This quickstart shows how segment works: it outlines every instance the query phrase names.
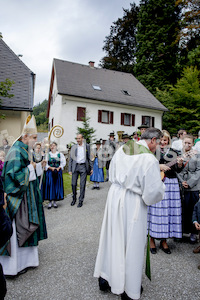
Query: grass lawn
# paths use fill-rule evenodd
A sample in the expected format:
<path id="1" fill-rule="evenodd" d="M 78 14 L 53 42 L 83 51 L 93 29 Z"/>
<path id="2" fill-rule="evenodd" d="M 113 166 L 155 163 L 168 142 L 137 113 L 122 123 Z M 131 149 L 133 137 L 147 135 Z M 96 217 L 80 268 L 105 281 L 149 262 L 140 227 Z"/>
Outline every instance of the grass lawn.
<path id="1" fill-rule="evenodd" d="M 72 193 L 71 182 L 71 180 L 72 176 L 67 173 L 63 173 L 63 177 L 64 191 L 64 196 L 66 197 L 67 195 Z M 88 174 L 87 179 L 86 185 L 93 183 L 90 180 L 90 174 L 89 176 Z M 79 175 L 77 186 L 79 189 L 80 183 L 80 177 Z M 106 169 L 104 166 L 104 178 L 106 178 Z"/>

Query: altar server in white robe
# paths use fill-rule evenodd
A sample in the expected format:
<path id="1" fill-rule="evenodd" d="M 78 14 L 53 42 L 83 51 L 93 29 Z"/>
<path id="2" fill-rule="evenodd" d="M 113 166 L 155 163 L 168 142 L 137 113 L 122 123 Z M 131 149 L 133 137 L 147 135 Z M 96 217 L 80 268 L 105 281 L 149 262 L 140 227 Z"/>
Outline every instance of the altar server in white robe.
<path id="1" fill-rule="evenodd" d="M 94 274 L 95 277 L 99 278 L 99 286 L 101 290 L 105 290 L 105 282 L 109 290 L 109 287 L 114 294 L 121 294 L 121 299 L 139 299 L 141 291 L 142 273 L 144 258 L 144 251 L 147 238 L 147 206 L 157 203 L 163 199 L 165 188 L 160 175 L 159 162 L 153 154 L 162 135 L 160 130 L 153 128 L 148 128 L 141 137 L 141 141 L 137 142 L 132 140 L 118 149 L 112 159 L 109 171 L 109 179 L 112 184 L 108 193 L 103 222 L 102 225 L 99 245 Z"/>

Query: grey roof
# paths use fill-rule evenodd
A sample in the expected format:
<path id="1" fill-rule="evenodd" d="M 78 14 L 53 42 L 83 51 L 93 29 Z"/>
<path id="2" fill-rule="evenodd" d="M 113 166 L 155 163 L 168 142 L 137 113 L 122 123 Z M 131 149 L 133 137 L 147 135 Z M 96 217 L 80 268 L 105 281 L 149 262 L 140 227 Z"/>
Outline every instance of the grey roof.
<path id="1" fill-rule="evenodd" d="M 57 81 L 58 93 L 64 95 L 68 95 L 92 99 L 109 102 L 154 109 L 163 111 L 167 111 L 167 108 L 158 101 L 136 78 L 132 74 L 100 68 L 93 68 L 89 66 L 57 59 L 54 59 L 55 70 Z M 102 90 L 94 90 L 93 85 L 99 86 Z M 128 92 L 131 95 L 126 95 L 122 92 L 123 90 Z"/>
<path id="2" fill-rule="evenodd" d="M 15 82 L 11 88 L 10 94 L 14 94 L 14 97 L 10 98 L 2 98 L 0 109 L 9 109 L 16 110 L 31 111 L 33 108 L 34 84 L 35 86 L 35 75 L 19 58 L 6 44 L 1 38 L 0 40 L 0 82 L 5 81 L 7 78 Z"/>

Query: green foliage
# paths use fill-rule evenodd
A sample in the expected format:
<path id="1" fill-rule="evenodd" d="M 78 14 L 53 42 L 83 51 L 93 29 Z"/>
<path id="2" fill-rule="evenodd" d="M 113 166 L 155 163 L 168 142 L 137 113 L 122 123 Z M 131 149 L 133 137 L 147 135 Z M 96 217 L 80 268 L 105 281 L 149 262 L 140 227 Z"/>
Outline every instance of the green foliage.
<path id="1" fill-rule="evenodd" d="M 14 84 L 14 81 L 10 80 L 11 79 L 7 79 L 4 81 L 0 82 L 0 108 L 1 106 L 1 101 L 3 100 L 2 98 L 11 98 L 15 95 L 9 93 L 13 84 Z M 5 119 L 6 115 L 4 114 L 0 114 L 0 119 Z M 1 32 L 0 34 L 0 39 L 1 37 Z"/>
<path id="2" fill-rule="evenodd" d="M 137 46 L 135 72 L 136 76 L 154 95 L 157 87 L 162 90 L 165 85 L 169 84 L 173 84 L 176 82 L 178 73 L 177 64 L 178 46 L 174 42 L 179 31 L 179 25 L 180 13 L 179 8 L 175 5 L 174 0 L 142 0 L 140 5 L 139 20 L 137 27 Z"/>
<path id="3" fill-rule="evenodd" d="M 197 47 L 189 52 L 188 55 L 188 64 L 191 66 L 196 66 L 200 71 L 200 46 Z"/>
<path id="4" fill-rule="evenodd" d="M 77 134 L 82 134 L 87 143 L 90 144 L 93 140 L 95 136 L 94 133 L 97 131 L 92 127 L 90 127 L 90 122 L 89 124 L 90 118 L 91 117 L 87 117 L 87 111 L 85 114 L 85 117 L 82 118 L 83 127 L 77 127 Z"/>
<path id="5" fill-rule="evenodd" d="M 106 56 L 102 58 L 100 65 L 101 67 L 114 70 L 133 73 L 133 68 L 135 61 L 136 39 L 136 26 L 138 22 L 138 16 L 139 8 L 133 3 L 132 5 L 130 2 L 131 9 L 124 9 L 124 15 L 122 18 L 118 18 L 118 20 L 114 22 L 110 29 L 110 35 L 106 36 L 105 42 L 103 49 L 106 53 Z"/>
<path id="6" fill-rule="evenodd" d="M 200 80 L 199 82 L 200 72 L 196 67 L 190 67 L 184 68 L 182 76 L 177 82 L 174 86 L 168 86 L 168 91 L 164 91 L 158 90 L 156 95 L 159 100 L 170 110 L 164 114 L 163 121 L 163 128 L 168 130 L 171 133 L 175 133 L 181 128 L 185 128 L 189 132 L 193 133 L 197 133 L 199 129 L 200 109 Z"/>
<path id="7" fill-rule="evenodd" d="M 178 35 L 177 37 L 177 41 L 179 41 L 181 47 L 183 48 L 187 48 L 191 51 L 191 45 L 194 45 L 194 41 L 198 43 L 199 45 L 200 25 L 200 1 L 198 0 L 176 0 L 176 5 L 180 7 L 182 10 L 182 16 L 180 22 L 181 30 Z"/>
<path id="8" fill-rule="evenodd" d="M 40 104 L 40 103 L 33 108 L 33 113 L 36 119 L 36 123 L 38 128 L 38 131 L 48 131 L 48 118 L 46 117 L 47 113 L 47 108 L 48 102 L 49 101 L 45 100 Z"/>
<path id="9" fill-rule="evenodd" d="M 0 82 L 0 104 L 2 100 L 2 96 L 4 98 L 11 98 L 15 95 L 9 93 L 13 84 L 14 84 L 14 81 L 10 80 L 11 79 L 7 79 L 4 81 Z"/>

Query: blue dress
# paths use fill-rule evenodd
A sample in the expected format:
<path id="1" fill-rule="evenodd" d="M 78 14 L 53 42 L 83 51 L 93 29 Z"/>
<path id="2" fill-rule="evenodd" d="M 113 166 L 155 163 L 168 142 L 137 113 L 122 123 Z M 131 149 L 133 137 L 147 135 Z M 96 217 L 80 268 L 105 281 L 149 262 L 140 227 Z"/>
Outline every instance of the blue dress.
<path id="1" fill-rule="evenodd" d="M 90 177 L 90 181 L 95 182 L 104 182 L 104 177 L 103 168 L 99 168 L 98 165 L 98 158 L 96 157 L 94 161 L 93 168 L 93 173 Z"/>
<path id="2" fill-rule="evenodd" d="M 59 200 L 63 200 L 64 198 L 63 178 L 62 175 L 62 170 L 61 168 L 58 172 L 57 170 L 51 171 L 49 168 L 46 172 L 45 194 L 45 199 L 50 201 L 54 200 L 58 201 Z M 48 164 L 51 168 L 52 167 L 58 168 L 60 165 L 60 154 L 59 152 L 56 158 L 51 157 L 49 153 L 49 157 Z"/>

